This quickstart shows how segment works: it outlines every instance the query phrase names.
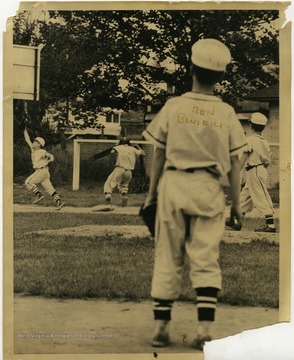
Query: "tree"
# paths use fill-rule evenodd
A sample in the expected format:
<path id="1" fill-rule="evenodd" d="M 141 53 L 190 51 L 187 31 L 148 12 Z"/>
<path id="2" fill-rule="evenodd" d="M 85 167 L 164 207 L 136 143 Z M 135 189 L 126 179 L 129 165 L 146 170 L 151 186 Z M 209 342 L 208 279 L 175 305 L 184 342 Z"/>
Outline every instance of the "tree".
<path id="1" fill-rule="evenodd" d="M 42 50 L 41 95 L 42 108 L 46 109 L 49 105 L 62 101 L 71 106 L 76 113 L 97 113 L 104 107 L 120 108 L 126 110 L 135 109 L 140 105 L 150 103 L 152 99 L 157 98 L 164 102 L 168 95 L 159 85 L 163 83 L 174 85 L 178 94 L 190 89 L 189 63 L 191 46 L 197 39 L 211 37 L 225 42 L 231 50 L 233 61 L 229 66 L 226 78 L 218 87 L 216 93 L 222 96 L 224 100 L 233 105 L 246 94 L 277 82 L 277 75 L 268 71 L 269 67 L 278 65 L 279 54 L 278 47 L 278 32 L 273 25 L 273 21 L 278 18 L 278 11 L 229 10 L 169 11 L 149 10 L 151 11 L 51 11 L 31 26 L 23 27 L 23 19 L 20 15 L 15 21 L 15 38 L 22 42 L 36 44 L 43 43 L 47 46 Z M 83 102 L 74 102 L 77 96 L 83 97 Z M 64 108 L 65 116 L 68 109 Z"/>
<path id="2" fill-rule="evenodd" d="M 179 93 L 190 89 L 189 69 L 190 47 L 198 39 L 204 37 L 213 37 L 225 42 L 231 50 L 233 58 L 226 78 L 217 91 L 223 96 L 224 100 L 234 105 L 236 101 L 246 94 L 271 84 L 278 79 L 264 69 L 265 65 L 278 64 L 278 33 L 271 23 L 278 17 L 278 11 L 220 11 L 120 11 L 96 12 L 77 12 L 71 13 L 71 17 L 60 14 L 69 23 L 74 16 L 74 27 L 83 28 L 83 35 L 86 28 L 96 29 L 98 44 L 104 44 L 104 57 L 102 61 L 81 75 L 80 94 L 85 100 L 83 107 L 89 109 L 101 106 L 108 106 L 119 107 L 126 110 L 135 108 L 140 103 L 146 103 L 156 96 L 167 97 L 166 93 L 157 86 L 161 81 L 174 85 Z"/>

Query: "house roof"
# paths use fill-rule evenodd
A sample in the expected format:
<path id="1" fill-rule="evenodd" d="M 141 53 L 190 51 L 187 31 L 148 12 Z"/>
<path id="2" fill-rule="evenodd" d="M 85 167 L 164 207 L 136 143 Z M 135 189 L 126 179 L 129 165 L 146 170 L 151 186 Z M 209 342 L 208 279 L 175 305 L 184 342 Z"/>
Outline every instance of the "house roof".
<path id="1" fill-rule="evenodd" d="M 248 100 L 265 101 L 269 101 L 267 102 L 274 101 L 278 101 L 279 99 L 279 83 L 276 84 L 271 86 L 253 93 L 248 95 L 244 97 L 244 99 Z"/>

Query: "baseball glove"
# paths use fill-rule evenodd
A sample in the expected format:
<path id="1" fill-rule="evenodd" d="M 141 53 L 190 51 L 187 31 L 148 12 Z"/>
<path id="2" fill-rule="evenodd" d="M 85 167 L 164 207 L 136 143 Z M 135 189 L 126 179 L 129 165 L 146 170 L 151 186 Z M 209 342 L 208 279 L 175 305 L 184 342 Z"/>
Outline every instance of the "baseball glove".
<path id="1" fill-rule="evenodd" d="M 150 204 L 144 208 L 144 205 L 142 205 L 139 212 L 139 216 L 141 216 L 151 235 L 153 238 L 155 235 L 155 223 L 157 206 L 157 202 L 155 202 Z"/>

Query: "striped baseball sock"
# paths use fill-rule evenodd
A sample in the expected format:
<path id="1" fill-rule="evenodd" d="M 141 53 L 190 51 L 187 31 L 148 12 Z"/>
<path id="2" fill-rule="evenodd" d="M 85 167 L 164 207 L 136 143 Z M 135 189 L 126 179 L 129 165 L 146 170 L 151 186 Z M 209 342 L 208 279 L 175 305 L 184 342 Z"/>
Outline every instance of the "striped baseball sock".
<path id="1" fill-rule="evenodd" d="M 217 302 L 217 296 L 219 289 L 212 287 L 203 287 L 201 288 L 197 288 L 195 289 L 196 293 L 196 300 L 198 315 L 198 320 L 201 321 L 214 321 L 215 317 L 215 313 Z"/>
<path id="2" fill-rule="evenodd" d="M 166 300 L 155 298 L 154 297 L 153 307 L 154 319 L 157 320 L 165 320 L 170 321 L 171 319 L 171 313 L 174 300 Z"/>
<path id="3" fill-rule="evenodd" d="M 267 226 L 271 228 L 275 228 L 273 215 L 267 215 L 265 216 L 266 224 Z"/>
<path id="4" fill-rule="evenodd" d="M 33 193 L 37 196 L 41 196 L 41 192 L 39 191 L 37 187 L 34 187 L 32 190 Z"/>
<path id="5" fill-rule="evenodd" d="M 60 197 L 57 192 L 55 192 L 51 195 L 52 197 L 55 201 L 57 204 L 60 200 Z"/>

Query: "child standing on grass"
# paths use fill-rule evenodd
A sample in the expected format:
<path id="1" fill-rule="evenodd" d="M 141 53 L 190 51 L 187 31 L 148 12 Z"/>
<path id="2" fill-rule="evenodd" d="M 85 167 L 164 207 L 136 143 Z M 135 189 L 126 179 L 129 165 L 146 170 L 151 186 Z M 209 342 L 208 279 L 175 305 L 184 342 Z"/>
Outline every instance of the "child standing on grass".
<path id="1" fill-rule="evenodd" d="M 35 170 L 35 172 L 25 180 L 25 185 L 27 189 L 33 192 L 36 196 L 35 201 L 34 199 L 33 204 L 39 203 L 44 197 L 41 193 L 37 186 L 39 183 L 43 188 L 55 201 L 57 210 L 60 210 L 65 204 L 61 200 L 59 195 L 54 188 L 50 180 L 50 175 L 48 165 L 54 161 L 54 156 L 46 151 L 43 147 L 45 146 L 45 140 L 40 137 L 36 137 L 32 143 L 30 137 L 26 128 L 25 127 L 24 133 L 24 137 L 31 150 L 31 156 L 33 167 Z"/>
<path id="2" fill-rule="evenodd" d="M 240 169 L 238 153 L 247 143 L 242 127 L 236 116 L 234 109 L 213 95 L 214 85 L 223 78 L 227 65 L 231 59 L 230 50 L 216 39 L 201 39 L 192 46 L 191 64 L 192 90 L 180 96 L 169 100 L 143 133 L 143 136 L 155 146 L 148 194 L 144 206 L 158 201 L 155 235 L 155 260 L 151 292 L 154 302 L 155 329 L 152 345 L 159 348 L 170 344 L 169 327 L 173 302 L 177 299 L 180 293 L 180 285 L 186 252 L 190 263 L 190 278 L 196 293 L 198 316 L 198 323 L 195 341 L 191 344 L 194 348 L 202 350 L 205 342 L 211 340 L 211 328 L 214 320 L 218 293 L 222 286 L 221 272 L 218 260 L 219 256 L 219 245 L 224 229 L 225 198 L 219 181 L 220 177 L 228 174 L 232 192 L 231 218 L 240 223 L 242 219 L 239 202 L 240 182 Z"/>
<path id="3" fill-rule="evenodd" d="M 267 169 L 270 162 L 271 152 L 269 144 L 262 135 L 262 133 L 268 121 L 267 117 L 260 113 L 257 112 L 252 114 L 251 119 L 251 127 L 253 134 L 248 137 L 248 145 L 241 159 L 241 168 L 245 165 L 246 175 L 246 181 L 240 195 L 241 209 L 243 216 L 248 212 L 252 211 L 254 207 L 264 216 L 265 224 L 263 227 L 255 229 L 256 232 L 265 232 L 276 233 L 273 216 L 274 212 L 272 200 L 267 189 L 267 181 L 268 173 Z M 226 220 L 226 225 L 230 227 L 230 222 Z"/>

